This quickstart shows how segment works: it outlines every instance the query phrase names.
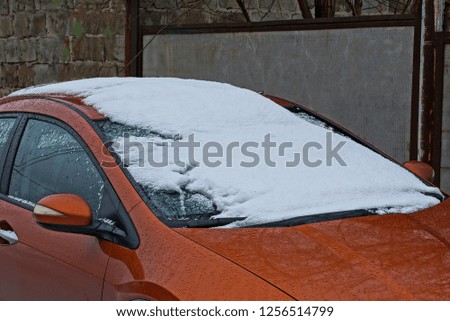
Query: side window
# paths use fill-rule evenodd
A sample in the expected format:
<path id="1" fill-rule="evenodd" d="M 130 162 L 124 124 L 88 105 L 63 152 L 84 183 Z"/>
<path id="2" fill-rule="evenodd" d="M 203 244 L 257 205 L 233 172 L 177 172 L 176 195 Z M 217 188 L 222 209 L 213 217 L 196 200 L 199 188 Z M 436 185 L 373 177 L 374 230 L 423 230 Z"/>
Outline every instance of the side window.
<path id="1" fill-rule="evenodd" d="M 0 157 L 9 137 L 11 131 L 14 125 L 16 119 L 14 118 L 0 118 Z"/>
<path id="2" fill-rule="evenodd" d="M 27 123 L 14 163 L 9 190 L 9 196 L 20 201 L 35 203 L 44 197 L 53 194 L 69 193 L 81 196 L 88 202 L 94 215 L 98 214 L 103 199 L 105 183 L 84 149 L 68 131 L 56 125 L 42 121 L 30 119 Z"/>

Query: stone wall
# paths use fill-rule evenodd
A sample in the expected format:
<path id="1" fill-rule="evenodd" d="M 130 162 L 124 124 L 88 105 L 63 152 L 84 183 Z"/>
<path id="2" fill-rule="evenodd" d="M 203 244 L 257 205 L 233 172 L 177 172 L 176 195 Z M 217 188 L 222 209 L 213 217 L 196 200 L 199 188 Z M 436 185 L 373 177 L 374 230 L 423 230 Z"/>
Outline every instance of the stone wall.
<path id="1" fill-rule="evenodd" d="M 5 95 L 19 88 L 51 82 L 98 76 L 109 76 L 124 75 L 126 0 L 1 0 L 0 9 L 0 97 Z"/>

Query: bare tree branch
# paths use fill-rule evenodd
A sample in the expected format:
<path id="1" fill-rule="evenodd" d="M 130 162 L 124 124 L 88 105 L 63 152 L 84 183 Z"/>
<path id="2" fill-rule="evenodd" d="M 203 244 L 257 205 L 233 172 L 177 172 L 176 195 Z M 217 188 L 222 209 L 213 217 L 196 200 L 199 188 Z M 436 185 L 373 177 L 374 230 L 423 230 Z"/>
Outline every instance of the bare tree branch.
<path id="1" fill-rule="evenodd" d="M 307 0 L 297 0 L 303 17 L 305 19 L 313 19 L 311 11 L 307 2 Z"/>
<path id="2" fill-rule="evenodd" d="M 410 12 L 414 12 L 416 4 L 415 5 L 416 1 L 415 0 L 413 4 L 412 5 L 411 7 L 412 0 L 407 0 L 404 7 L 403 6 L 402 14 L 405 14 L 409 10 Z"/>
<path id="3" fill-rule="evenodd" d="M 246 8 L 245 7 L 243 0 L 236 0 L 247 22 L 251 22 L 251 20 L 248 12 Z"/>
<path id="4" fill-rule="evenodd" d="M 352 15 L 355 16 L 356 16 L 355 6 L 353 4 L 352 0 L 345 0 L 345 1 L 350 8 L 352 12 Z"/>
<path id="5" fill-rule="evenodd" d="M 227 20 L 231 22 L 240 22 L 241 20 L 232 16 L 229 15 L 229 14 L 216 10 L 218 9 L 211 8 L 209 4 L 206 0 L 202 0 L 203 5 L 204 7 L 203 8 L 204 12 L 209 13 L 207 14 L 213 15 L 222 19 Z M 237 9 L 234 11 L 232 11 L 232 14 L 236 14 L 241 9 Z"/>
<path id="6" fill-rule="evenodd" d="M 259 21 L 260 22 L 270 13 L 274 5 L 276 0 L 272 0 L 272 2 L 268 7 L 267 11 L 266 12 L 261 18 Z"/>

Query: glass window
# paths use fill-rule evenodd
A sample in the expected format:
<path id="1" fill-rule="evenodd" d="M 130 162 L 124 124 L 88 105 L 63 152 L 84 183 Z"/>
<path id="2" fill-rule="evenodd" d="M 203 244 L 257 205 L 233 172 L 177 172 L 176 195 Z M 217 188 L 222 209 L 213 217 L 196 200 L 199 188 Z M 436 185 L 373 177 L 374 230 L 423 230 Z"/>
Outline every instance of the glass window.
<path id="1" fill-rule="evenodd" d="M 13 127 L 15 122 L 15 118 L 0 118 L 0 155 L 1 155 L 9 137 L 11 131 Z"/>
<path id="2" fill-rule="evenodd" d="M 178 190 L 164 189 L 155 188 L 152 184 L 146 184 L 135 177 L 139 186 L 140 186 L 146 195 L 153 203 L 153 208 L 158 214 L 162 214 L 170 220 L 185 220 L 189 218 L 201 219 L 202 218 L 209 218 L 218 213 L 216 204 L 206 195 L 201 194 L 189 191 L 182 187 Z M 107 120 L 108 121 L 101 121 L 97 123 L 110 141 L 120 146 L 121 138 L 127 136 L 151 141 L 164 142 L 170 142 L 173 138 L 158 134 L 149 129 L 125 125 Z M 128 160 L 124 155 L 124 151 L 115 149 L 114 151 L 120 155 L 125 166 L 133 172 L 132 170 L 136 168 L 141 160 L 139 157 L 132 157 Z"/>
<path id="3" fill-rule="evenodd" d="M 94 215 L 98 214 L 103 199 L 105 183 L 84 149 L 68 131 L 56 125 L 42 121 L 29 119 L 15 159 L 9 192 L 10 197 L 23 202 L 35 203 L 47 195 L 65 193 L 76 194 L 84 198 L 89 204 Z"/>

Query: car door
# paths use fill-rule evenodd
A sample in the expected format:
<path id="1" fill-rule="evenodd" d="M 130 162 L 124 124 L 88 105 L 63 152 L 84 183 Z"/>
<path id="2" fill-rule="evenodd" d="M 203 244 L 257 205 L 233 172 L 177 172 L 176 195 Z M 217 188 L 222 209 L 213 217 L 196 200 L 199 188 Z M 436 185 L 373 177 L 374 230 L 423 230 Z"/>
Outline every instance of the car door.
<path id="1" fill-rule="evenodd" d="M 0 115 L 0 160 L 2 165 L 0 195 L 0 300 L 101 300 L 102 284 L 109 256 L 110 242 L 88 235 L 58 232 L 45 229 L 34 222 L 32 212 L 35 203 L 45 196 L 53 194 L 68 193 L 80 195 L 88 202 L 94 214 L 111 207 L 111 200 L 108 195 L 107 180 L 98 168 L 92 155 L 76 133 L 64 124 L 52 119 L 25 113 L 24 115 Z"/>

